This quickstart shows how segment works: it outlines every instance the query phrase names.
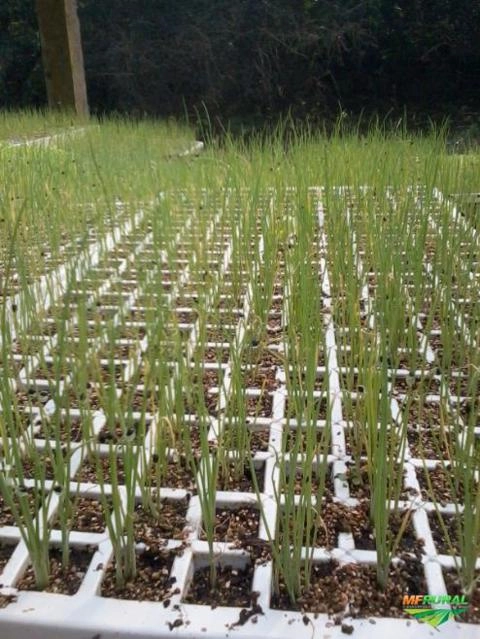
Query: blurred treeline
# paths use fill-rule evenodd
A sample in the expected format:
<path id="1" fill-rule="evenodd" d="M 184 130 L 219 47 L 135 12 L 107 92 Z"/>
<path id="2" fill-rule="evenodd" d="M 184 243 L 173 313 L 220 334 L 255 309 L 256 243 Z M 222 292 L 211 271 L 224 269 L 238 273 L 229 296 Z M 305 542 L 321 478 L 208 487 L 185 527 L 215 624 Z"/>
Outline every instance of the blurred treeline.
<path id="1" fill-rule="evenodd" d="M 362 110 L 384 112 L 404 109 L 435 114 L 480 111 L 480 0 L 78 0 L 90 104 L 93 112 L 128 112 L 134 114 L 192 114 L 199 110 L 227 118 L 243 117 L 266 118 L 288 110 L 298 117 L 337 112 L 339 108 L 358 113 Z M 46 103 L 34 0 L 1 0 L 0 5 L 0 106 L 21 107 Z"/>

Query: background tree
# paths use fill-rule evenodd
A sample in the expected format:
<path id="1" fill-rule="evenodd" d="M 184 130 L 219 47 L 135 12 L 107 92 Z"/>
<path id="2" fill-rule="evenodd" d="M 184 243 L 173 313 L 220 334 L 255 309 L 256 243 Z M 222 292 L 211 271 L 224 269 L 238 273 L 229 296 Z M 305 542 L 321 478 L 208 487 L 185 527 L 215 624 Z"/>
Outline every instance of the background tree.
<path id="1" fill-rule="evenodd" d="M 440 115 L 465 110 L 480 111 L 480 3 L 463 0 L 176 0 L 101 0 L 79 0 L 90 107 L 97 112 L 116 110 L 136 114 L 178 114 L 206 109 L 214 116 L 264 119 L 288 109 L 299 117 L 337 112 L 340 105 L 349 111 L 403 109 L 434 112 Z M 39 47 L 32 0 L 12 0 L 0 9 L 0 93 L 5 104 L 40 104 L 46 98 L 39 81 Z"/>

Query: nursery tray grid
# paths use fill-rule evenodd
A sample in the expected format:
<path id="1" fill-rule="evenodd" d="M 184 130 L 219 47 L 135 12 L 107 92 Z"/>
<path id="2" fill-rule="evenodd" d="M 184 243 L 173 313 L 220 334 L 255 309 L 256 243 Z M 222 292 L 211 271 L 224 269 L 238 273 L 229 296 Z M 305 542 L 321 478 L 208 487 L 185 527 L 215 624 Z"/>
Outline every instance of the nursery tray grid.
<path id="1" fill-rule="evenodd" d="M 375 639 L 391 634 L 407 639 L 441 636 L 471 639 L 480 637 L 480 625 L 453 619 L 435 629 L 410 617 L 376 616 L 374 610 L 359 618 L 355 601 L 344 594 L 360 575 L 375 574 L 376 552 L 371 535 L 358 533 L 349 516 L 363 517 L 366 496 L 348 473 L 352 459 L 350 438 L 364 398 L 356 377 L 358 371 L 350 360 L 352 333 L 348 309 L 343 309 L 330 264 L 336 238 L 329 235 L 327 200 L 343 207 L 354 262 L 351 276 L 359 281 L 358 311 L 365 334 L 378 331 L 374 300 L 378 293 L 375 265 L 366 261 L 368 237 L 356 217 L 363 190 L 356 193 L 344 186 L 332 190 L 328 199 L 322 187 L 311 187 L 308 195 L 315 222 L 310 266 L 315 271 L 322 294 L 321 320 L 323 337 L 316 374 L 316 433 L 331 429 L 327 489 L 334 518 L 322 544 L 310 550 L 319 579 L 318 612 L 291 610 L 273 596 L 273 569 L 268 547 L 268 531 L 275 531 L 278 511 L 282 506 L 278 459 L 287 459 L 291 472 L 297 472 L 302 460 L 293 458 L 288 443 L 304 426 L 295 412 L 295 398 L 288 394 L 290 369 L 283 336 L 289 321 L 288 299 L 295 282 L 286 271 L 287 252 L 280 258 L 266 323 L 267 342 L 259 345 L 252 339 L 258 320 L 253 311 L 254 285 L 251 268 L 235 273 L 236 299 L 232 299 L 232 260 L 238 239 L 231 212 L 242 209 L 242 195 L 232 191 L 175 192 L 159 196 L 171 206 L 171 228 L 160 240 L 155 226 L 156 202 L 146 203 L 106 238 L 98 238 L 86 248 L 83 262 L 62 265 L 33 285 L 33 294 L 49 311 L 33 330 L 27 317 L 10 323 L 9 362 L 2 366 L 25 422 L 22 437 L 32 442 L 45 465 L 44 486 L 52 494 L 45 506 L 52 529 L 50 546 L 58 548 L 62 541 L 58 518 L 62 503 L 45 461 L 54 446 L 48 424 L 64 422 L 74 446 L 69 464 L 70 488 L 87 510 L 92 506 L 97 529 L 91 533 L 84 518 L 75 522 L 68 543 L 80 561 L 74 594 L 55 594 L 28 589 L 29 554 L 19 529 L 10 519 L 4 503 L 0 505 L 0 541 L 5 560 L 0 563 L 0 636 L 13 638 L 88 639 L 179 637 L 267 637 L 338 638 L 346 635 Z M 73 381 L 78 373 L 74 346 L 84 339 L 99 379 L 113 389 L 119 408 L 139 429 L 127 434 L 143 452 L 138 457 L 139 472 L 155 464 L 155 439 L 164 424 L 158 410 L 161 392 L 177 393 L 181 363 L 172 356 L 165 389 L 149 386 L 145 360 L 156 344 L 151 328 L 159 303 L 171 308 L 172 336 L 180 335 L 185 365 L 193 367 L 199 351 L 203 354 L 200 386 L 209 414 L 209 438 L 213 451 L 231 414 L 234 347 L 250 339 L 252 359 L 244 363 L 245 409 L 260 496 L 251 479 L 234 490 L 219 486 L 215 508 L 227 518 L 235 511 L 253 527 L 239 536 L 216 541 L 214 551 L 219 572 L 226 575 L 219 587 L 239 593 L 234 605 L 214 605 L 191 597 L 209 559 L 209 547 L 203 533 L 201 506 L 194 477 L 169 472 L 160 489 L 162 507 L 181 523 L 151 538 L 139 528 L 138 560 L 143 581 L 151 581 L 150 601 L 135 601 L 123 593 L 120 598 L 106 585 L 112 576 L 113 546 L 98 509 L 101 492 L 85 452 L 88 442 L 104 460 L 107 497 L 112 450 L 125 444 L 125 431 L 112 429 L 98 381 L 92 380 L 84 396 L 75 395 Z M 391 596 L 394 612 L 401 616 L 404 595 L 450 595 L 455 559 L 446 551 L 435 523 L 438 512 L 456 517 L 459 509 L 445 497 L 440 506 L 433 504 L 431 489 L 441 485 L 444 460 L 428 442 L 431 429 L 447 415 L 462 423 L 461 410 L 468 399 L 461 393 L 468 385 L 461 363 L 447 375 L 442 369 L 441 334 L 421 321 L 428 309 L 415 315 L 417 344 L 394 356 L 388 370 L 391 429 L 408 420 L 408 444 L 397 472 L 403 473 L 403 490 L 399 510 L 411 516 L 405 543 L 398 554 L 397 588 Z M 439 190 L 428 196 L 421 188 L 410 190 L 411 206 L 423 208 L 429 217 L 427 247 L 441 240 L 438 210 L 445 202 Z M 258 221 L 266 210 L 295 219 L 296 190 L 265 191 L 258 203 Z M 59 309 L 67 313 L 66 328 L 71 355 L 60 374 L 54 367 L 61 338 L 56 320 Z M 452 317 L 466 341 L 474 339 L 468 304 L 450 300 Z M 247 252 L 260 271 L 268 240 L 259 221 L 250 237 Z M 457 268 L 465 268 L 472 283 L 472 300 L 478 292 L 478 263 L 460 255 Z M 415 409 L 415 385 L 426 378 L 428 391 L 421 408 L 428 411 L 424 424 Z M 476 230 L 448 203 L 451 218 L 478 245 Z M 333 591 L 339 607 L 328 615 L 321 609 L 322 589 Z M 414 303 L 406 257 L 401 281 L 406 305 Z M 432 269 L 432 252 L 424 255 L 424 276 L 434 289 L 441 287 Z M 184 429 L 198 430 L 198 418 L 185 396 Z M 203 331 L 198 315 L 198 296 L 212 316 Z M 39 481 L 33 474 L 24 478 L 23 490 L 34 490 Z M 208 268 L 199 282 L 198 262 L 207 258 Z M 341 525 L 334 508 L 342 508 L 348 523 Z M 397 205 L 395 189 L 386 194 L 393 208 Z M 173 463 L 179 454 L 172 445 L 170 452 Z M 413 370 L 403 363 L 413 359 L 417 363 Z M 26 330 L 29 336 L 30 351 L 24 347 Z M 294 231 L 285 246 L 295 245 Z M 259 499 L 265 516 L 258 515 Z"/>

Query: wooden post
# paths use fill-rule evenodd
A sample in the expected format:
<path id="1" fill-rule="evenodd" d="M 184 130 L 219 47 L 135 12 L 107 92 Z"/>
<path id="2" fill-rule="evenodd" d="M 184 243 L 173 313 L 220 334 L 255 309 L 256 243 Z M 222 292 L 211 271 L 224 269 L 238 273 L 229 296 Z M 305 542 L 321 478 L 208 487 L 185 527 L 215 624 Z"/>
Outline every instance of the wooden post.
<path id="1" fill-rule="evenodd" d="M 40 32 L 42 55 L 49 107 L 74 111 L 81 116 L 88 117 L 88 106 L 81 39 L 79 19 L 78 18 L 76 0 L 36 0 L 36 8 Z"/>

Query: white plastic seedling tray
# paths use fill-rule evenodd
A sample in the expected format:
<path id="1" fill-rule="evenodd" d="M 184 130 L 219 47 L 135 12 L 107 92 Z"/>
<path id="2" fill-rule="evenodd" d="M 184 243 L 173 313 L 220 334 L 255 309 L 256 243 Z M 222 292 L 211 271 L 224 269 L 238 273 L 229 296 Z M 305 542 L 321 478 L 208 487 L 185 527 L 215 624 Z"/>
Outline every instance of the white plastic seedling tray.
<path id="1" fill-rule="evenodd" d="M 450 621 L 436 629 L 412 619 L 369 618 L 353 619 L 346 615 L 341 623 L 323 614 L 313 614 L 271 609 L 272 565 L 270 560 L 254 566 L 251 591 L 257 593 L 256 608 L 245 615 L 241 608 L 187 604 L 184 600 L 195 569 L 208 563 L 209 545 L 200 539 L 201 511 L 198 496 L 189 500 L 184 542 L 166 539 L 166 548 L 174 550 L 184 543 L 183 552 L 174 558 L 170 575 L 174 587 L 167 603 L 128 601 L 101 596 L 101 584 L 112 557 L 112 546 L 107 532 L 93 534 L 72 531 L 71 545 L 92 548 L 93 556 L 78 592 L 71 596 L 16 590 L 15 585 L 28 564 L 28 552 L 15 526 L 0 528 L 0 539 L 17 545 L 1 576 L 1 595 L 12 595 L 12 602 L 0 611 L 0 639 L 139 639 L 173 637 L 198 638 L 282 639 L 294 636 L 300 639 L 340 639 L 350 634 L 356 639 L 429 639 L 437 636 L 462 639 L 480 639 L 480 626 Z M 337 330 L 331 308 L 330 284 L 326 257 L 331 249 L 325 229 L 321 188 L 312 190 L 318 223 L 317 238 L 319 251 L 318 270 L 324 307 L 324 327 L 328 352 L 326 366 L 318 368 L 318 377 L 327 375 L 332 434 L 330 461 L 336 499 L 350 507 L 356 504 L 344 479 L 348 459 L 345 438 L 344 396 L 340 387 Z M 273 392 L 271 413 L 255 419 L 256 425 L 269 428 L 269 451 L 255 453 L 255 463 L 263 468 L 264 486 L 261 498 L 266 520 L 260 523 L 258 539 L 264 542 L 268 539 L 267 528 L 274 531 L 278 505 L 275 496 L 279 480 L 276 460 L 282 453 L 282 437 L 286 428 L 285 407 L 287 398 L 286 371 L 279 365 L 276 372 L 277 385 Z M 405 486 L 416 492 L 401 505 L 405 509 L 412 508 L 415 536 L 425 542 L 422 563 L 428 592 L 411 594 L 447 595 L 442 569 L 454 568 L 454 558 L 437 553 L 427 515 L 434 506 L 421 500 L 416 471 L 424 465 L 407 451 L 405 462 Z M 351 533 L 340 533 L 336 548 L 330 551 L 320 548 L 313 550 L 313 561 L 322 562 L 334 559 L 341 563 L 376 564 L 376 552 L 357 549 Z M 220 565 L 244 567 L 249 555 L 227 543 L 215 543 L 215 554 Z M 218 242 L 214 257 L 219 275 L 216 286 L 220 285 L 223 275 L 227 273 L 233 248 L 231 237 L 226 233 Z M 217 506 L 225 507 L 258 503 L 255 493 L 217 492 Z M 250 288 L 247 284 L 237 323 L 232 326 L 237 340 L 242 341 L 250 319 Z M 149 249 L 151 237 L 148 233 L 132 244 L 132 253 L 118 266 L 120 275 Z M 230 388 L 230 364 L 229 360 L 220 366 L 224 377 L 222 387 L 217 389 L 219 410 L 225 406 Z M 143 290 L 133 278 L 132 288 L 124 297 L 126 307 L 146 310 L 139 302 Z M 183 285 L 189 283 L 189 268 L 187 262 L 169 294 L 173 301 Z M 186 346 L 187 355 L 193 353 L 198 337 L 198 327 L 194 321 L 185 325 L 190 331 Z M 164 487 L 160 496 L 171 499 L 184 499 L 188 491 Z M 105 424 L 105 415 L 99 410 L 92 415 L 94 434 L 98 434 Z M 178 231 L 176 241 L 187 238 L 194 216 L 185 216 L 184 224 Z M 211 420 L 210 438 L 215 441 L 223 422 L 214 415 Z M 80 484 L 79 495 L 98 495 L 99 487 L 93 484 Z M 427 361 L 434 356 L 432 349 L 426 347 L 419 322 L 419 350 L 425 353 Z M 207 230 L 207 238 L 215 236 L 218 214 L 213 215 Z M 399 418 L 400 407 L 395 398 L 391 400 L 392 423 Z M 80 451 L 71 460 L 71 478 L 82 462 Z M 124 361 L 124 378 L 127 382 L 133 366 L 132 359 Z M 134 225 L 121 232 L 122 241 L 128 242 L 135 230 Z M 49 505 L 52 518 L 59 504 L 55 494 Z M 107 254 L 118 239 L 114 234 L 101 254 Z M 369 304 L 369 291 L 366 285 L 361 291 L 366 309 Z M 149 417 L 149 433 L 156 431 L 155 414 Z M 51 540 L 52 545 L 60 543 L 60 533 L 54 530 Z M 44 407 L 47 414 L 56 408 L 51 398 Z M 285 304 L 281 314 L 283 326 L 289 320 Z M 108 279 L 98 289 L 108 295 Z M 148 336 L 140 344 L 141 352 L 148 348 Z M 97 248 L 93 248 L 90 264 L 97 261 Z M 260 237 L 257 255 L 263 255 L 263 241 Z M 45 357 L 54 344 L 53 340 L 45 345 Z M 359 256 L 356 268 L 360 273 L 363 267 Z M 444 512 L 455 512 L 453 505 L 447 505 Z M 38 388 L 46 388 L 44 380 L 38 379 Z M 147 456 L 151 454 L 149 441 L 145 441 Z M 17 382 L 21 386 L 25 379 L 20 372 Z M 71 489 L 77 491 L 78 485 L 72 481 Z M 326 423 L 318 422 L 318 428 L 326 428 Z M 430 401 L 439 402 L 439 397 L 432 396 Z M 427 467 L 433 466 L 435 461 L 426 461 Z M 259 389 L 249 389 L 253 397 Z M 27 488 L 34 480 L 26 480 Z"/>

